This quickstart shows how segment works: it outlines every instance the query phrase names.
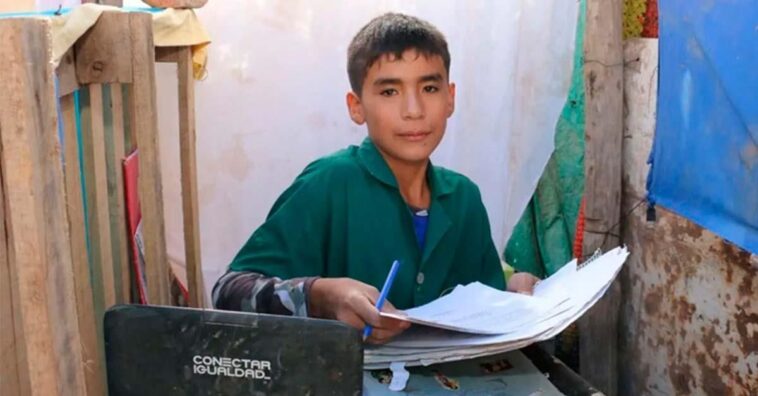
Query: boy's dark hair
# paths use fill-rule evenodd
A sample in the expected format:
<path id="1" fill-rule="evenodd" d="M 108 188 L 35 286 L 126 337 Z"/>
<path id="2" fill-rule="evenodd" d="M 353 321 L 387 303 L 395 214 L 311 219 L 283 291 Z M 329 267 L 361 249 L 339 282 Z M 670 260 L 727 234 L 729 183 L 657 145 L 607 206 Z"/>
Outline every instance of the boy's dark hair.
<path id="1" fill-rule="evenodd" d="M 348 48 L 348 60 L 347 67 L 351 88 L 360 97 L 363 83 L 369 68 L 383 55 L 390 54 L 396 59 L 401 58 L 403 53 L 409 49 L 415 49 L 423 56 L 441 56 L 448 75 L 450 67 L 450 56 L 445 38 L 439 30 L 428 22 L 412 16 L 396 13 L 386 13 L 373 19 L 360 30 L 352 40 Z"/>

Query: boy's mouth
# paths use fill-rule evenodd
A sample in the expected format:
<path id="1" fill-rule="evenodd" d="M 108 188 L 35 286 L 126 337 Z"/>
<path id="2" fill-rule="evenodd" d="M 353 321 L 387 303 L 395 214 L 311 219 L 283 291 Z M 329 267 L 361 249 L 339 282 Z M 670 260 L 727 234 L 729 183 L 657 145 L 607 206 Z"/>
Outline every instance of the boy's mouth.
<path id="1" fill-rule="evenodd" d="M 431 134 L 431 132 L 425 131 L 409 131 L 407 132 L 399 133 L 398 136 L 403 139 L 409 141 L 413 142 L 420 141 L 426 138 L 427 136 Z"/>

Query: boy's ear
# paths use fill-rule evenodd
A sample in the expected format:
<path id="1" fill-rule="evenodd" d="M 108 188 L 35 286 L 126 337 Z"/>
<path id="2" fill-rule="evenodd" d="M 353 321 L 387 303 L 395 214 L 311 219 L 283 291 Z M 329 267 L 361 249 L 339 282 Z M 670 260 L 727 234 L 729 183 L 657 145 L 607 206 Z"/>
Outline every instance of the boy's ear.
<path id="1" fill-rule="evenodd" d="M 448 117 L 452 116 L 454 112 L 455 108 L 455 94 L 456 88 L 454 83 L 449 83 L 448 88 Z"/>
<path id="2" fill-rule="evenodd" d="M 356 124 L 361 125 L 365 122 L 365 117 L 362 105 L 361 100 L 358 95 L 351 91 L 347 93 L 346 100 L 350 117 Z"/>

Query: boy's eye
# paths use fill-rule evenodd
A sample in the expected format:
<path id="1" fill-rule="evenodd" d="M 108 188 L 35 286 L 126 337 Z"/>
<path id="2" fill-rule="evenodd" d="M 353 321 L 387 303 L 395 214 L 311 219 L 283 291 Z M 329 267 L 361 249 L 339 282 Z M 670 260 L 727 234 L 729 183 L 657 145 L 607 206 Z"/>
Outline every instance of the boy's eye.
<path id="1" fill-rule="evenodd" d="M 431 86 L 426 86 L 423 88 L 424 92 L 431 93 L 438 92 L 439 90 L 440 89 L 436 86 L 430 85 Z"/>
<path id="2" fill-rule="evenodd" d="M 387 88 L 389 89 L 385 89 L 380 92 L 380 95 L 385 96 L 393 96 L 397 94 L 398 92 L 396 89 L 392 88 Z"/>

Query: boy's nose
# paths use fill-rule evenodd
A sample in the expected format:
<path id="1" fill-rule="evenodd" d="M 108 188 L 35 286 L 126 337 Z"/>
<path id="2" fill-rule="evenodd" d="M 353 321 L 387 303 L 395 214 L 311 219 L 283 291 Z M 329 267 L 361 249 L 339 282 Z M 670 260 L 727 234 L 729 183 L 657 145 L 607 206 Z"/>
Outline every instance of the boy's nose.
<path id="1" fill-rule="evenodd" d="M 408 93 L 405 97 L 402 117 L 408 119 L 414 119 L 423 118 L 424 114 L 423 104 L 419 95 L 415 93 Z"/>

